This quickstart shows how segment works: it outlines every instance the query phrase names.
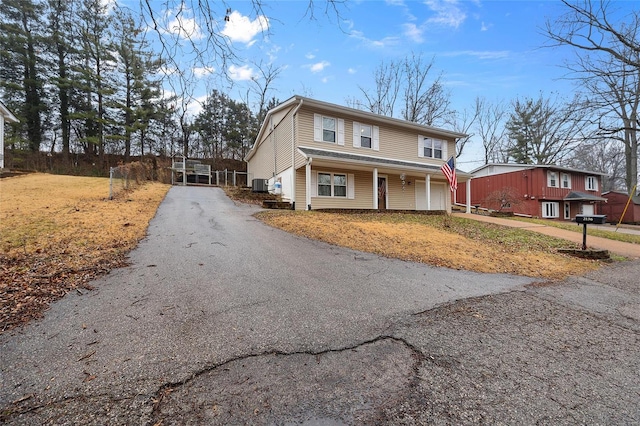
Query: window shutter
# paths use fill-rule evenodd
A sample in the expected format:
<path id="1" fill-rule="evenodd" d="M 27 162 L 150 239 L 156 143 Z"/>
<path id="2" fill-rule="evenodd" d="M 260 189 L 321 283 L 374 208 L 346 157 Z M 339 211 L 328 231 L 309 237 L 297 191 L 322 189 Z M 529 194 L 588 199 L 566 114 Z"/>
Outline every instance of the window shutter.
<path id="1" fill-rule="evenodd" d="M 377 126 L 373 126 L 373 133 L 372 149 L 376 151 L 379 151 L 379 127 Z"/>
<path id="2" fill-rule="evenodd" d="M 449 142 L 445 140 L 443 140 L 442 149 L 442 158 L 444 161 L 448 161 L 449 158 L 448 153 L 448 144 Z"/>
<path id="3" fill-rule="evenodd" d="M 418 135 L 418 157 L 423 158 L 424 156 L 424 138 L 422 135 Z"/>
<path id="4" fill-rule="evenodd" d="M 344 119 L 337 119 L 337 128 L 338 126 L 337 133 L 337 141 L 338 145 L 344 146 Z"/>
<path id="5" fill-rule="evenodd" d="M 311 174 L 311 185 L 310 196 L 313 197 L 317 197 L 317 173 L 316 171 L 312 171 Z"/>
<path id="6" fill-rule="evenodd" d="M 361 131 L 360 124 L 356 122 L 353 122 L 353 147 L 361 147 L 361 140 L 360 136 Z"/>
<path id="7" fill-rule="evenodd" d="M 322 141 L 322 116 L 318 114 L 314 114 L 314 141 Z"/>
<path id="8" fill-rule="evenodd" d="M 347 198 L 350 199 L 354 199 L 355 197 L 355 185 L 354 174 L 348 174 L 347 179 Z"/>

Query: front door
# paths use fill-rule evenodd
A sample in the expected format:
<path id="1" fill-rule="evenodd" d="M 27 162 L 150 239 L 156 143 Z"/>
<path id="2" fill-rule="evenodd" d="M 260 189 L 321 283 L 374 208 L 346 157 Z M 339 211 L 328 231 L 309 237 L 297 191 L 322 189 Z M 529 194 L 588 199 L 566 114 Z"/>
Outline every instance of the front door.
<path id="1" fill-rule="evenodd" d="M 378 177 L 378 209 L 382 210 L 386 210 L 387 208 L 387 182 L 386 177 Z"/>

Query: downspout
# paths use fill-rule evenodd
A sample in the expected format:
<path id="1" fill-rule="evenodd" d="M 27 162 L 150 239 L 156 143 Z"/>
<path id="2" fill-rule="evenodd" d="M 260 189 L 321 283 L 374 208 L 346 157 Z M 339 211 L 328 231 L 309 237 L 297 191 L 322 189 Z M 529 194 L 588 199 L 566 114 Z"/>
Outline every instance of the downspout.
<path id="1" fill-rule="evenodd" d="M 271 134 L 270 135 L 273 148 L 274 162 L 274 166 L 272 176 L 274 179 L 277 173 L 277 156 L 276 141 L 274 136 L 273 121 L 273 117 L 270 117 L 269 126 Z"/>
<path id="2" fill-rule="evenodd" d="M 295 161 L 296 139 L 296 132 L 295 119 L 297 114 L 303 103 L 303 99 L 301 99 L 298 105 L 293 112 L 292 117 L 292 171 L 291 186 L 292 184 L 291 192 L 292 196 L 291 197 L 292 210 L 295 210 L 296 196 L 296 174 Z"/>

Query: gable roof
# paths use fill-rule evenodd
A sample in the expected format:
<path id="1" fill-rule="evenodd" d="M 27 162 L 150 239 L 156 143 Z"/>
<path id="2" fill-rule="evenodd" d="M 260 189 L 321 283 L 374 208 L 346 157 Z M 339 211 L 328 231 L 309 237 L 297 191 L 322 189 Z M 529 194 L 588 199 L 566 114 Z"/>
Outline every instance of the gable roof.
<path id="1" fill-rule="evenodd" d="M 450 131 L 430 126 L 423 125 L 416 123 L 369 112 L 300 96 L 295 95 L 290 98 L 267 112 L 267 113 L 252 147 L 245 157 L 246 162 L 254 155 L 257 141 L 261 140 L 268 127 L 269 118 L 276 113 L 285 109 L 295 106 L 298 108 L 303 106 L 313 108 L 318 110 L 347 115 L 366 121 L 389 125 L 396 126 L 422 133 L 432 134 L 450 139 L 459 139 L 467 136 L 466 134 L 457 132 Z"/>
<path id="2" fill-rule="evenodd" d="M 18 123 L 19 121 L 9 109 L 0 100 L 0 114 L 4 117 L 5 121 L 10 122 Z"/>
<path id="3" fill-rule="evenodd" d="M 470 174 L 475 175 L 484 170 L 489 169 L 487 174 L 483 174 L 482 176 L 494 175 L 512 172 L 516 169 L 522 170 L 543 169 L 555 170 L 569 172 L 580 173 L 590 175 L 607 176 L 607 173 L 598 172 L 594 171 L 577 169 L 554 165 L 538 165 L 528 164 L 506 163 L 488 163 L 471 171 Z M 492 168 L 498 168 L 498 172 L 491 172 Z"/>

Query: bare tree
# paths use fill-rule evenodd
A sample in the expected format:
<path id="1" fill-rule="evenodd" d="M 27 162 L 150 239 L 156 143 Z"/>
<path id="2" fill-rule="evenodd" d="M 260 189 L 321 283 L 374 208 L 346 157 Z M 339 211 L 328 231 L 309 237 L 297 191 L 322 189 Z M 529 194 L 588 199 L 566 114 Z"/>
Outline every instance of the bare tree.
<path id="1" fill-rule="evenodd" d="M 453 131 L 464 134 L 467 136 L 458 139 L 456 146 L 456 158 L 460 157 L 465 147 L 475 135 L 472 129 L 476 128 L 476 123 L 479 117 L 478 110 L 475 108 L 471 110 L 465 109 L 460 112 L 456 111 L 452 112 L 450 116 L 450 121 L 448 124 L 452 127 Z"/>
<path id="2" fill-rule="evenodd" d="M 502 150 L 500 146 L 504 143 L 506 130 L 504 121 L 506 117 L 507 111 L 504 101 L 489 102 L 486 98 L 475 97 L 475 110 L 477 115 L 476 126 L 477 133 L 482 141 L 484 152 L 484 164 L 499 161 L 499 154 Z"/>
<path id="3" fill-rule="evenodd" d="M 403 76 L 403 72 L 401 64 L 395 61 L 387 62 L 382 61 L 378 67 L 374 70 L 374 84 L 375 86 L 373 90 L 367 90 L 359 85 L 360 90 L 364 98 L 364 102 L 352 101 L 353 106 L 367 110 L 373 113 L 393 117 L 394 115 L 394 109 L 400 92 Z"/>
<path id="4" fill-rule="evenodd" d="M 601 136 L 606 138 L 615 137 L 624 145 L 626 173 L 625 181 L 628 192 L 637 184 L 638 172 L 638 129 L 640 125 L 638 114 L 640 94 L 640 13 L 637 9 L 626 15 L 624 21 L 620 20 L 613 3 L 609 1 L 580 0 L 574 3 L 562 0 L 568 10 L 566 14 L 554 21 L 547 21 L 545 29 L 545 34 L 554 46 L 570 46 L 576 50 L 577 58 L 575 62 L 566 66 L 574 73 L 574 78 L 591 93 L 591 101 L 596 107 Z"/>
<path id="5" fill-rule="evenodd" d="M 256 64 L 259 74 L 252 77 L 251 80 L 252 84 L 249 90 L 252 93 L 257 96 L 256 109 L 259 122 L 262 122 L 267 112 L 266 108 L 270 98 L 269 93 L 273 88 L 273 84 L 284 68 L 275 66 L 273 63 L 264 64 L 261 62 Z M 247 95 L 246 105 L 249 105 L 249 100 Z"/>
<path id="6" fill-rule="evenodd" d="M 434 59 L 429 62 L 425 62 L 421 54 L 413 54 L 400 61 L 381 62 L 374 72 L 374 88 L 370 90 L 359 87 L 365 101 L 349 100 L 350 105 L 378 114 L 394 117 L 397 113 L 397 103 L 401 103 L 400 117 L 408 121 L 431 126 L 436 126 L 452 122 L 454 118 L 454 113 L 450 108 L 450 93 L 446 91 L 442 82 L 442 74 L 438 75 L 435 79 L 431 79 Z"/>
<path id="7" fill-rule="evenodd" d="M 431 126 L 436 126 L 446 123 L 452 113 L 450 109 L 450 94 L 445 89 L 442 83 L 442 74 L 440 74 L 432 81 L 428 80 L 436 58 L 432 58 L 430 62 L 426 63 L 421 55 L 412 54 L 410 58 L 405 58 L 403 65 L 404 71 L 403 75 L 405 83 L 404 88 L 404 106 L 402 112 L 403 119 L 414 122 Z"/>
<path id="8" fill-rule="evenodd" d="M 599 172 L 607 174 L 602 177 L 602 192 L 623 188 L 625 183 L 625 155 L 624 150 L 617 140 L 610 139 L 606 140 L 599 139 L 595 141 L 583 144 L 580 148 L 574 151 L 572 156 L 569 160 L 568 165 L 574 168 Z"/>

